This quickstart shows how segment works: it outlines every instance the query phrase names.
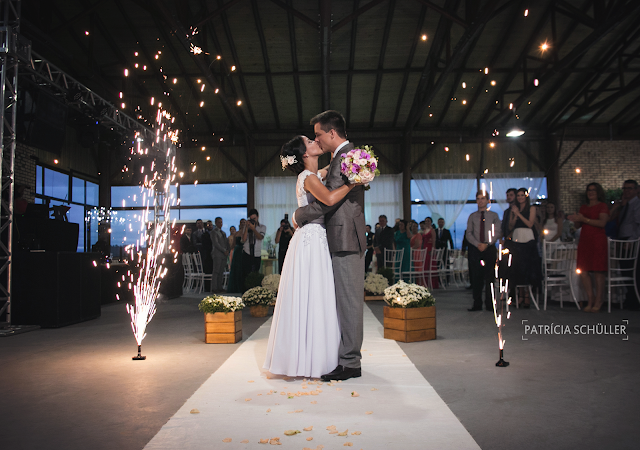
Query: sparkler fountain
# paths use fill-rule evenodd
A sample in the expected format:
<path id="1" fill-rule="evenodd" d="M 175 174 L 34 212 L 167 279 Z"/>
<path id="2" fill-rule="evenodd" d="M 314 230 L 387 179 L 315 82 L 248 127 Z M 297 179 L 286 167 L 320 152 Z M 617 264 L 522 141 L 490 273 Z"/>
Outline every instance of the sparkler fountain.
<path id="1" fill-rule="evenodd" d="M 146 328 L 156 311 L 156 303 L 162 278 L 167 274 L 166 260 L 170 247 L 169 233 L 170 209 L 176 200 L 170 190 L 171 184 L 176 179 L 175 152 L 175 144 L 177 140 L 177 131 L 169 130 L 169 124 L 174 121 L 166 111 L 158 110 L 156 117 L 156 132 L 155 141 L 152 145 L 153 150 L 164 153 L 165 163 L 158 168 L 155 161 L 151 163 L 149 174 L 145 176 L 142 188 L 143 203 L 145 207 L 144 214 L 140 216 L 140 229 L 142 236 L 129 250 L 132 261 L 136 261 L 140 268 L 134 290 L 135 305 L 125 305 L 131 319 L 131 327 L 138 346 L 138 354 L 132 360 L 143 360 L 147 357 L 141 355 L 141 344 L 146 335 Z M 147 155 L 150 149 L 141 147 L 143 140 L 138 133 L 136 137 L 137 145 L 131 152 L 135 155 Z M 148 221 L 149 208 L 153 206 L 154 216 L 153 222 Z M 146 242 L 146 254 L 141 250 Z M 174 262 L 178 254 L 174 252 Z M 146 171 L 143 166 L 141 172 Z"/>
<path id="2" fill-rule="evenodd" d="M 506 307 L 506 319 L 510 318 L 510 314 L 508 307 L 511 303 L 511 299 L 509 296 L 509 285 L 508 278 L 505 282 L 500 276 L 499 269 L 504 257 L 507 258 L 507 266 L 511 267 L 512 256 L 507 249 L 503 249 L 501 243 L 498 248 L 498 256 L 494 268 L 494 279 L 498 281 L 498 293 L 496 296 L 496 283 L 491 283 L 491 290 L 494 318 L 498 331 L 499 355 L 499 360 L 496 364 L 497 367 L 507 367 L 509 362 L 504 361 L 503 354 L 505 341 L 503 338 L 503 330 L 505 319 L 505 305 Z M 492 227 L 488 232 L 488 242 L 491 242 L 496 230 Z M 490 184 L 489 198 L 492 198 L 492 184 Z M 482 190 L 487 193 L 486 187 L 483 183 Z"/>

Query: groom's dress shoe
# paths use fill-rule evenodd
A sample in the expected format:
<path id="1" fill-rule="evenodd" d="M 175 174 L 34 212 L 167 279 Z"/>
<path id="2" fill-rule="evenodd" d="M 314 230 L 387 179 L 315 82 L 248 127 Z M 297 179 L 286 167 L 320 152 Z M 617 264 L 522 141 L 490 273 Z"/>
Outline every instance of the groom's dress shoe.
<path id="1" fill-rule="evenodd" d="M 322 381 L 341 380 L 346 380 L 352 378 L 356 378 L 361 376 L 361 368 L 350 368 L 339 365 L 333 371 L 327 374 L 321 376 Z"/>

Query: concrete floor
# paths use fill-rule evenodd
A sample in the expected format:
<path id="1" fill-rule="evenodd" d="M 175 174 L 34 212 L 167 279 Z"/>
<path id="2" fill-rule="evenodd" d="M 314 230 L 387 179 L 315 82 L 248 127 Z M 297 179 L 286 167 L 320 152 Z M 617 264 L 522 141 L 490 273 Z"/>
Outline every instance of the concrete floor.
<path id="1" fill-rule="evenodd" d="M 615 310 L 611 313 L 590 314 L 552 304 L 547 311 L 515 309 L 505 328 L 505 359 L 511 363 L 508 368 L 495 368 L 498 357 L 496 330 L 491 313 L 465 311 L 471 302 L 470 291 L 437 290 L 438 340 L 399 345 L 483 449 L 597 449 L 638 449 L 640 430 L 636 423 L 640 407 L 638 383 L 640 379 L 640 313 Z M 0 449 L 142 449 L 167 421 L 239 345 L 204 345 L 202 316 L 197 309 L 198 298 L 183 298 L 160 302 L 142 347 L 147 361 L 131 361 L 137 351 L 123 303 L 104 305 L 100 319 L 59 329 L 45 329 L 0 339 L 0 378 L 3 388 L 0 412 Z M 523 319 L 530 325 L 569 325 L 573 332 L 576 325 L 619 325 L 628 320 L 626 342 L 621 335 L 524 335 Z M 246 311 L 242 318 L 245 338 L 252 334 L 266 319 L 251 318 Z M 382 321 L 383 302 L 367 302 L 377 318 Z"/>

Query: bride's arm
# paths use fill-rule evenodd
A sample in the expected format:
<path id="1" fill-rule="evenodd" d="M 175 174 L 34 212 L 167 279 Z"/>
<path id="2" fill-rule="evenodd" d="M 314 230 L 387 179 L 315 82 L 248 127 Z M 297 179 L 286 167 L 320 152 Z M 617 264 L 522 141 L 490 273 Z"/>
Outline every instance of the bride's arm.
<path id="1" fill-rule="evenodd" d="M 320 181 L 316 176 L 309 176 L 305 179 L 304 184 L 305 190 L 309 192 L 319 201 L 328 206 L 333 206 L 345 197 L 350 190 L 354 188 L 358 184 L 346 184 L 330 192 Z"/>

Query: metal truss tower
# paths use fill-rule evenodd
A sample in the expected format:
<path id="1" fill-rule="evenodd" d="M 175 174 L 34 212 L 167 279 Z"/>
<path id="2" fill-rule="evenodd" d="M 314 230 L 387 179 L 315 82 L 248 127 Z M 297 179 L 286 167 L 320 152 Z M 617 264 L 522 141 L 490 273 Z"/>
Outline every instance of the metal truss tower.
<path id="1" fill-rule="evenodd" d="M 0 61 L 1 65 L 0 82 L 1 87 L 0 104 L 0 118 L 2 122 L 0 129 L 0 242 L 0 320 L 5 313 L 5 321 L 11 325 L 11 283 L 12 239 L 14 196 L 14 162 L 16 143 L 16 124 L 18 89 L 18 67 L 20 61 L 27 63 L 30 59 L 30 42 L 20 35 L 20 22 L 21 0 L 0 0 Z"/>

